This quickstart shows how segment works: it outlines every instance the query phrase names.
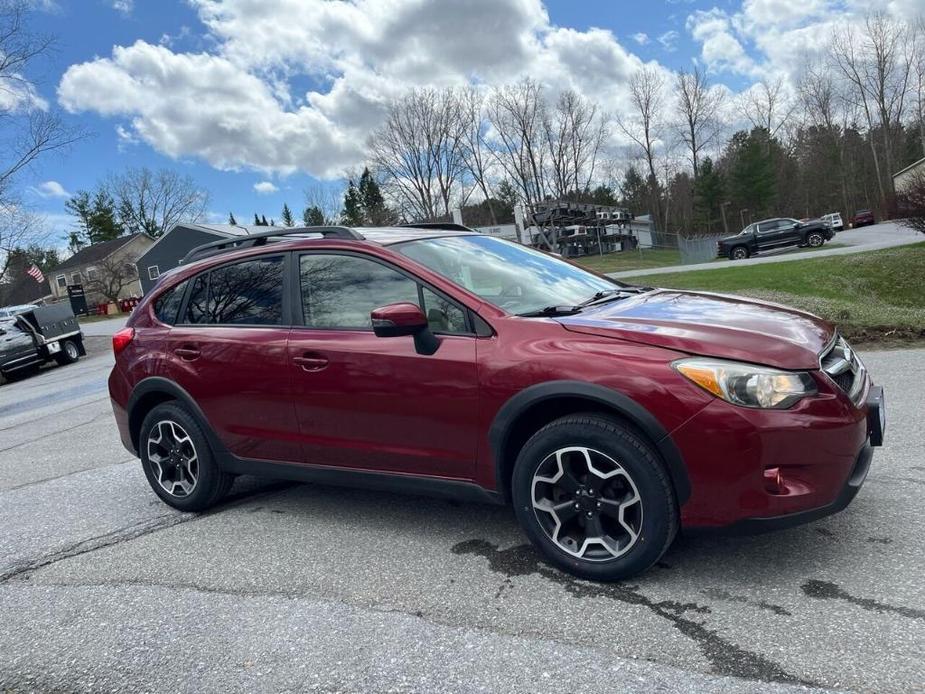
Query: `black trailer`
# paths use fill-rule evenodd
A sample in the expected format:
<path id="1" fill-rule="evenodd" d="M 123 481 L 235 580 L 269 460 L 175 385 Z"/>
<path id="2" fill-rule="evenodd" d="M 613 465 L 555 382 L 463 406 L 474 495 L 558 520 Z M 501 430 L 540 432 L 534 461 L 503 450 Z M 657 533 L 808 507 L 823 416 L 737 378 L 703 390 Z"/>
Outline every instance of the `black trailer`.
<path id="1" fill-rule="evenodd" d="M 54 360 L 63 365 L 73 363 L 81 356 L 86 356 L 82 334 L 76 317 L 68 304 L 61 303 L 33 308 L 0 323 L 0 374 L 9 379 L 25 374 L 46 362 Z"/>

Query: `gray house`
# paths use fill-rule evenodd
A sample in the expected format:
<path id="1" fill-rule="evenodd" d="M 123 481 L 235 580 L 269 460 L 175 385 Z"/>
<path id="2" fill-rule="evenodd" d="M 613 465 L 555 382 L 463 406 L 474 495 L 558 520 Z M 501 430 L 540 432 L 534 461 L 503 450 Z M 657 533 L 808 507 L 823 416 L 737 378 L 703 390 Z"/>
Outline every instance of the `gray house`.
<path id="1" fill-rule="evenodd" d="M 143 293 L 147 294 L 155 285 L 159 276 L 178 266 L 181 260 L 190 250 L 204 244 L 220 240 L 277 229 L 285 227 L 250 226 L 223 224 L 182 223 L 175 226 L 158 239 L 137 261 L 138 274 Z"/>

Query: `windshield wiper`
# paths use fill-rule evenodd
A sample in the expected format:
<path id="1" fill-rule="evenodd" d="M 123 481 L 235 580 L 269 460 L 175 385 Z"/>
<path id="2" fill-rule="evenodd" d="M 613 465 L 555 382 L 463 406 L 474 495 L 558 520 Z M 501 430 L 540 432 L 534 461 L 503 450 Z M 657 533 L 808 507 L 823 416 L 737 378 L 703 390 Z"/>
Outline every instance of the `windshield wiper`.
<path id="1" fill-rule="evenodd" d="M 520 317 L 537 317 L 563 315 L 570 315 L 578 312 L 581 310 L 581 306 L 557 306 L 549 306 L 533 311 L 516 314 Z"/>
<path id="2" fill-rule="evenodd" d="M 628 295 L 642 293 L 650 290 L 649 288 L 630 286 L 599 291 L 589 298 L 581 302 L 578 306 L 584 307 L 615 300 L 626 298 Z"/>

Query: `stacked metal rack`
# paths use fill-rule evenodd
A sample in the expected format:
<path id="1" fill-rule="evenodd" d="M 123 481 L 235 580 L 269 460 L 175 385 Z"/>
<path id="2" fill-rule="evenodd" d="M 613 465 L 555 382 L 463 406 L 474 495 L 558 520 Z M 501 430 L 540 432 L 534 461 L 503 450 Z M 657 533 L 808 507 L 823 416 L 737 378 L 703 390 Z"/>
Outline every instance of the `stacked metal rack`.
<path id="1" fill-rule="evenodd" d="M 637 241 L 630 227 L 634 215 L 619 207 L 556 200 L 533 204 L 530 215 L 534 230 L 530 237 L 532 245 L 540 249 L 558 253 L 566 257 L 574 257 L 636 249 Z"/>

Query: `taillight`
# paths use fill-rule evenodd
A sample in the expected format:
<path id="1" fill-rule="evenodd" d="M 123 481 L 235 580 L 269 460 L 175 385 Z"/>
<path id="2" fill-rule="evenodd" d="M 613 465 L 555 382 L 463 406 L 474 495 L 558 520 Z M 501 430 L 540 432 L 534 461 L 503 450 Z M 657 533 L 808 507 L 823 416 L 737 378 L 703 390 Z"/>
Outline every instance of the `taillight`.
<path id="1" fill-rule="evenodd" d="M 114 334 L 112 338 L 112 342 L 114 354 L 117 356 L 132 342 L 135 334 L 134 328 L 126 327 Z"/>

